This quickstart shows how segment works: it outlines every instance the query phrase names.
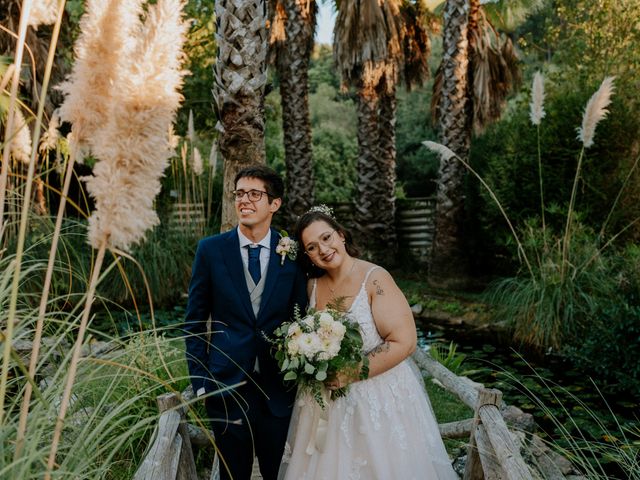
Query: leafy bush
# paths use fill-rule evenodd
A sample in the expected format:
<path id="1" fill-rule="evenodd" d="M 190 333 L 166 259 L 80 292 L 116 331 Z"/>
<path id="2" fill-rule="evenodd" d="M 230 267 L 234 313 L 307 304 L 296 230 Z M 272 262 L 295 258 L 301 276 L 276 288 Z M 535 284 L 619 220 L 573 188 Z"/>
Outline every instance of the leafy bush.
<path id="1" fill-rule="evenodd" d="M 357 152 L 357 143 L 356 136 L 357 120 L 355 106 L 352 100 L 342 99 L 334 88 L 326 84 L 320 84 L 316 92 L 310 96 L 311 121 L 313 134 L 314 170 L 316 182 L 316 202 L 340 202 L 351 201 L 355 192 Z"/>
<path id="2" fill-rule="evenodd" d="M 526 102 L 528 98 L 523 96 L 513 107 L 515 111 L 502 121 L 488 129 L 484 135 L 474 141 L 470 162 L 491 187 L 508 212 L 513 223 L 522 223 L 528 218 L 540 215 L 540 197 L 537 167 L 538 150 L 535 127 L 530 124 Z M 611 209 L 613 202 L 633 164 L 638 153 L 636 139 L 640 126 L 637 113 L 626 106 L 623 99 L 614 97 L 610 114 L 598 127 L 595 145 L 586 152 L 576 202 L 577 208 L 585 225 L 598 231 Z M 548 224 L 560 231 L 564 223 L 580 146 L 576 139 L 575 128 L 580 124 L 582 111 L 588 98 L 587 91 L 578 91 L 571 85 L 549 89 L 545 110 L 547 114 L 540 127 L 540 144 L 544 194 Z M 469 180 L 467 189 L 468 223 L 474 254 L 471 258 L 479 271 L 496 272 L 495 258 L 507 257 L 500 265 L 508 264 L 517 257 L 509 232 L 500 212 L 493 201 L 477 182 Z M 636 168 L 611 219 L 608 231 L 614 233 L 625 227 L 640 215 L 640 189 L 636 188 L 640 177 Z M 624 233 L 623 241 L 637 240 L 640 236 L 640 229 L 637 225 Z"/>
<path id="3" fill-rule="evenodd" d="M 611 222 L 638 164 L 637 158 L 619 186 L 615 199 L 596 208 L 597 200 L 593 195 L 578 195 L 580 182 L 589 183 L 582 171 L 587 167 L 586 150 L 592 146 L 595 127 L 604 117 L 610 102 L 612 79 L 605 80 L 587 105 L 578 138 L 584 143 L 576 161 L 567 208 L 555 206 L 547 208 L 548 196 L 543 201 L 544 183 L 550 172 L 543 166 L 540 152 L 536 168 L 529 168 L 529 173 L 538 171 L 539 179 L 538 196 L 540 217 L 532 216 L 517 233 L 512 219 L 507 218 L 512 241 L 517 245 L 517 254 L 522 263 L 517 275 L 497 281 L 488 291 L 488 297 L 499 306 L 497 312 L 513 326 L 515 338 L 535 348 L 563 350 L 588 372 L 601 374 L 607 382 L 622 390 L 638 391 L 640 347 L 640 306 L 639 297 L 640 273 L 638 265 L 640 258 L 637 247 L 631 247 L 622 255 L 613 247 L 621 234 L 635 225 L 640 217 L 626 220 L 615 234 L 611 234 Z M 503 202 L 498 201 L 493 189 L 487 188 L 488 194 L 502 216 L 507 216 Z M 525 185 L 535 184 L 532 178 L 524 181 Z M 576 205 L 583 207 L 579 213 Z M 592 125 L 587 131 L 584 125 Z M 540 128 L 537 136 L 540 143 Z"/>
<path id="4" fill-rule="evenodd" d="M 619 391 L 630 392 L 635 398 L 640 397 L 640 323 L 640 248 L 632 245 L 618 259 L 609 273 L 616 285 L 616 289 L 611 296 L 600 298 L 594 316 L 598 320 L 592 323 L 584 335 L 568 339 L 568 345 L 563 351 L 579 367 L 607 386 L 608 391 Z"/>
<path id="5" fill-rule="evenodd" d="M 194 257 L 199 233 L 169 228 L 165 225 L 161 225 L 148 234 L 147 239 L 132 250 L 130 259 L 121 258 L 114 264 L 115 257 L 111 257 L 111 268 L 97 289 L 99 301 L 123 307 L 147 304 L 149 294 L 154 306 L 171 308 L 184 303 L 184 296 L 187 292 L 190 275 L 191 263 Z M 81 302 L 90 276 L 91 261 L 94 253 L 86 244 L 86 223 L 65 219 L 58 252 L 58 258 L 52 279 L 51 294 L 54 309 L 67 311 Z M 27 264 L 41 262 L 47 258 L 51 242 L 50 226 L 52 220 L 47 217 L 40 217 L 33 225 L 32 233 L 28 240 L 28 248 L 25 254 Z M 22 289 L 33 297 L 33 306 L 38 304 L 44 278 L 44 269 L 33 272 L 23 284 Z"/>
<path id="6" fill-rule="evenodd" d="M 529 222 L 523 233 L 524 256 L 535 260 L 530 263 L 531 269 L 528 273 L 524 268 L 520 275 L 498 280 L 492 284 L 487 293 L 490 302 L 497 305 L 496 315 L 514 327 L 515 337 L 524 343 L 539 348 L 553 347 L 557 349 L 567 341 L 580 336 L 598 320 L 596 313 L 601 303 L 615 293 L 617 285 L 610 257 L 602 254 L 597 237 L 594 232 L 578 223 L 574 223 L 570 243 L 567 247 L 568 258 L 563 258 L 562 237 L 548 232 L 547 237 L 537 222 Z"/>

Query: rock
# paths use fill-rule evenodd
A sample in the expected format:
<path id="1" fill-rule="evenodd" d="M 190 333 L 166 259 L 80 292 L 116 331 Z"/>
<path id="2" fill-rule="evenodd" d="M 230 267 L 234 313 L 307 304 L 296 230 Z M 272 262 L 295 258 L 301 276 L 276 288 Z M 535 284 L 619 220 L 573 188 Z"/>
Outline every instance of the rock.
<path id="1" fill-rule="evenodd" d="M 565 475 L 573 472 L 573 468 L 569 460 L 555 452 L 537 435 L 532 435 L 531 441 L 529 447 L 532 461 L 545 479 L 552 480 L 565 480 Z"/>
<path id="2" fill-rule="evenodd" d="M 500 409 L 502 415 L 508 425 L 512 428 L 516 430 L 528 432 L 533 432 L 535 425 L 535 421 L 532 414 L 525 413 L 520 409 L 512 405 L 503 404 Z"/>
<path id="3" fill-rule="evenodd" d="M 524 454 L 524 445 L 526 445 L 526 433 L 522 431 L 519 431 L 509 430 L 509 432 L 515 445 L 517 446 L 521 455 Z"/>
<path id="4" fill-rule="evenodd" d="M 452 466 L 454 470 L 458 475 L 458 476 L 462 478 L 464 474 L 467 457 L 467 455 L 465 454 L 458 457 L 453 461 Z"/>
<path id="5" fill-rule="evenodd" d="M 42 337 L 39 355 L 41 356 L 46 355 L 50 357 L 54 362 L 61 358 L 60 350 L 64 350 L 69 349 L 68 342 L 54 338 L 48 337 Z M 33 344 L 32 340 L 17 339 L 12 342 L 14 349 L 23 362 L 27 365 L 31 362 L 30 361 Z M 59 346 L 59 349 L 54 347 Z M 1 342 L 0 345 L 4 345 Z"/>
<path id="6" fill-rule="evenodd" d="M 89 357 L 87 356 L 99 357 L 119 348 L 121 345 L 114 341 L 99 341 L 93 339 L 81 347 L 81 357 Z"/>

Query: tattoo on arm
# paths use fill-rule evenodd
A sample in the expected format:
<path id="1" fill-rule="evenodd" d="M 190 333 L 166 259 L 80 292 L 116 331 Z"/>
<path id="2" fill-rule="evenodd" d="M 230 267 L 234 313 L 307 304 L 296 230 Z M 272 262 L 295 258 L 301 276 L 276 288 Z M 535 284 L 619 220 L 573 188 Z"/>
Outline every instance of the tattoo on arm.
<path id="1" fill-rule="evenodd" d="M 375 285 L 376 289 L 376 294 L 379 295 L 384 295 L 384 291 L 380 285 L 379 286 L 378 280 L 374 280 L 373 283 Z"/>
<path id="2" fill-rule="evenodd" d="M 371 350 L 369 354 L 373 357 L 380 353 L 389 351 L 390 349 L 390 342 L 386 341 L 376 347 L 372 350 Z"/>

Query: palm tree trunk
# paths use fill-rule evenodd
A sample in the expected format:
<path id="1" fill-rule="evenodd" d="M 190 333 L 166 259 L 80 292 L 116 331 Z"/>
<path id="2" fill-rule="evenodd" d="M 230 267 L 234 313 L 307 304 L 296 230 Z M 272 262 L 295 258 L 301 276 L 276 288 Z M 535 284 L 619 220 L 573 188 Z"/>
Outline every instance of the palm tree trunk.
<path id="1" fill-rule="evenodd" d="M 312 139 L 308 98 L 308 69 L 313 46 L 313 40 L 317 8 L 314 0 L 285 0 L 286 20 L 285 26 L 286 38 L 278 48 L 276 64 L 279 78 L 282 108 L 286 171 L 286 188 L 287 192 L 286 213 L 286 222 L 293 226 L 298 216 L 308 210 L 314 201 L 314 181 L 312 151 Z"/>
<path id="2" fill-rule="evenodd" d="M 234 207 L 230 192 L 235 188 L 234 179 L 237 172 L 246 166 L 257 163 L 265 163 L 264 121 L 264 91 L 267 79 L 266 72 L 267 39 L 266 22 L 266 0 L 247 0 L 239 3 L 228 0 L 219 0 L 216 5 L 218 51 L 215 69 L 214 93 L 219 123 L 219 151 L 223 158 L 224 165 L 223 193 L 221 231 L 228 230 L 236 223 Z"/>
<path id="3" fill-rule="evenodd" d="M 376 216 L 378 195 L 378 179 L 380 175 L 378 171 L 379 145 L 377 141 L 378 129 L 378 113 L 379 99 L 376 91 L 373 87 L 364 88 L 360 86 L 358 94 L 357 112 L 358 124 L 357 134 L 358 146 L 357 175 L 357 187 L 358 193 L 355 208 L 355 227 L 358 243 L 364 246 L 373 240 L 373 235 L 377 222 Z"/>
<path id="4" fill-rule="evenodd" d="M 357 236 L 360 244 L 365 246 L 372 259 L 386 263 L 395 258 L 396 241 L 395 218 L 395 117 L 396 108 L 395 86 L 388 89 L 383 79 L 376 87 L 369 85 L 359 87 L 358 110 L 358 144 L 357 181 L 358 194 L 355 210 Z"/>
<path id="5" fill-rule="evenodd" d="M 378 218 L 384 229 L 380 233 L 380 244 L 378 250 L 378 260 L 383 254 L 387 264 L 396 257 L 397 241 L 395 219 L 396 205 L 395 198 L 396 176 L 396 116 L 397 108 L 396 85 L 387 80 L 383 81 L 381 86 L 379 120 L 379 129 L 380 163 L 379 167 L 380 181 L 384 192 L 379 199 Z"/>
<path id="6" fill-rule="evenodd" d="M 468 160 L 471 135 L 471 105 L 469 101 L 469 71 L 468 38 L 469 8 L 468 0 L 448 0 L 445 7 L 443 35 L 442 86 L 442 94 L 440 106 L 440 120 L 442 143 L 464 160 Z M 430 264 L 429 282 L 441 285 L 461 285 L 467 282 L 468 269 L 462 242 L 462 231 L 464 216 L 464 166 L 454 158 L 448 160 L 441 160 L 436 204 L 435 231 Z"/>

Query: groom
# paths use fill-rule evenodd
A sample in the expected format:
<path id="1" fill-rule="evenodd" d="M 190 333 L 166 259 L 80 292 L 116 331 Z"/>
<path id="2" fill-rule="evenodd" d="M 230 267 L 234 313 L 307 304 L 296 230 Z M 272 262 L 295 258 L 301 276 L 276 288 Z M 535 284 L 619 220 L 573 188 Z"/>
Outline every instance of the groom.
<path id="1" fill-rule="evenodd" d="M 187 360 L 193 388 L 198 396 L 206 394 L 206 406 L 221 458 L 220 469 L 221 479 L 248 480 L 251 475 L 254 454 L 258 458 L 261 474 L 265 480 L 276 479 L 286 440 L 295 391 L 285 384 L 263 335 L 269 335 L 282 323 L 292 319 L 295 304 L 304 310 L 307 301 L 305 276 L 295 262 L 275 252 L 281 236 L 270 227 L 273 216 L 281 205 L 284 188 L 283 181 L 276 172 L 265 166 L 258 165 L 243 169 L 236 175 L 233 196 L 239 225 L 230 231 L 203 239 L 199 243 L 193 265 L 185 323 Z M 212 319 L 210 341 L 206 337 L 208 316 Z M 241 384 L 221 393 L 216 390 Z"/>

